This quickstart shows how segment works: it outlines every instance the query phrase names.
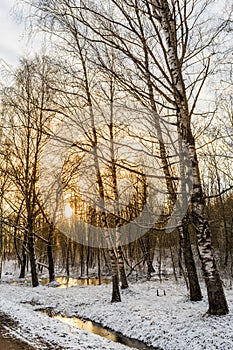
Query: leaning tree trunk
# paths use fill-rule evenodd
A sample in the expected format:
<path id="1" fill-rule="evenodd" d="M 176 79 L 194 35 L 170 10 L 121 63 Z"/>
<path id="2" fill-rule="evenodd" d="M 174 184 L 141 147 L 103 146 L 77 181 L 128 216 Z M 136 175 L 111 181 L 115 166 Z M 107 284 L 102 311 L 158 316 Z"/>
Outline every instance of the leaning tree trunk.
<path id="1" fill-rule="evenodd" d="M 228 307 L 224 292 L 222 283 L 216 264 L 215 258 L 213 253 L 211 233 L 209 223 L 207 217 L 205 203 L 205 198 L 203 193 L 196 150 L 194 137 L 193 136 L 187 111 L 182 108 L 184 104 L 180 103 L 178 110 L 178 130 L 183 144 L 184 150 L 188 150 L 188 156 L 191 162 L 191 172 L 193 184 L 193 191 L 191 199 L 190 213 L 192 222 L 196 230 L 198 250 L 207 289 L 209 306 L 208 313 L 212 315 L 224 315 L 228 313 Z"/>
<path id="2" fill-rule="evenodd" d="M 159 22 L 162 29 L 167 47 L 165 55 L 169 68 L 169 72 L 172 83 L 174 101 L 174 105 L 176 109 L 177 117 L 177 129 L 183 148 L 183 152 L 188 152 L 188 157 L 191 163 L 191 169 L 193 185 L 193 190 L 190 209 L 191 213 L 192 221 L 196 229 L 198 246 L 198 250 L 201 262 L 207 290 L 209 306 L 208 312 L 213 315 L 223 315 L 228 313 L 228 308 L 222 284 L 213 253 L 210 228 L 205 209 L 205 200 L 202 188 L 201 180 L 200 176 L 194 137 L 192 133 L 190 115 L 183 73 L 182 61 L 179 58 L 177 38 L 177 24 L 174 16 L 170 8 L 168 0 L 153 0 L 154 12 L 155 17 Z"/>

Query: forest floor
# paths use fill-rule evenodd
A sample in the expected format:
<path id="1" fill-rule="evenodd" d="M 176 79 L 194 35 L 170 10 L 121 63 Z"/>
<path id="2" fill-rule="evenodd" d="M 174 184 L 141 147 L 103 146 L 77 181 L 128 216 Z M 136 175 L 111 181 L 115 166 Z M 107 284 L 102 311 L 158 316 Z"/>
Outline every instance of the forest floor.
<path id="1" fill-rule="evenodd" d="M 116 343 L 87 331 L 81 330 L 72 325 L 50 317 L 45 313 L 41 311 L 46 309 L 63 316 L 90 319 L 129 337 L 138 339 L 151 346 L 160 348 L 164 350 L 224 350 L 233 350 L 233 289 L 225 289 L 230 311 L 228 315 L 220 317 L 213 317 L 206 314 L 208 307 L 207 298 L 203 287 L 203 300 L 199 302 L 190 302 L 187 295 L 187 291 L 182 281 L 178 283 L 173 280 L 168 280 L 161 283 L 155 277 L 152 281 L 131 282 L 128 290 L 122 290 L 122 303 L 111 303 L 111 284 L 103 284 L 99 286 L 77 286 L 69 288 L 60 288 L 49 286 L 41 286 L 33 288 L 23 283 L 13 284 L 9 283 L 16 279 L 11 275 L 3 275 L 0 287 L 0 311 L 15 320 L 15 325 L 11 327 L 12 334 L 17 337 L 26 341 L 36 349 L 49 349 L 40 342 L 50 343 L 51 349 L 90 350 L 126 350 L 131 348 L 124 345 Z"/>

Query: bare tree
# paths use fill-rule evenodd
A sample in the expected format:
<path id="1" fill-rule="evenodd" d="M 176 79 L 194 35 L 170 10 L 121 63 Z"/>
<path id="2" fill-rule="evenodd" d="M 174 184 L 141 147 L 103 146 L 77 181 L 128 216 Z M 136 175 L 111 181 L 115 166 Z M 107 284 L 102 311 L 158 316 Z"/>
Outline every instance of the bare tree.
<path id="1" fill-rule="evenodd" d="M 39 163 L 41 151 L 46 139 L 44 132 L 49 125 L 51 118 L 51 114 L 44 112 L 45 107 L 48 107 L 52 100 L 53 94 L 48 84 L 49 74 L 52 75 L 49 61 L 45 56 L 41 59 L 37 58 L 31 61 L 23 60 L 20 67 L 15 74 L 15 84 L 4 90 L 3 103 L 5 113 L 4 116 L 6 121 L 5 126 L 5 136 L 8 140 L 7 144 L 11 151 L 11 155 L 9 159 L 9 174 L 16 190 L 20 195 L 23 207 L 18 212 L 18 217 L 17 222 L 19 222 L 19 217 L 21 217 L 20 223 L 24 225 L 23 253 L 24 269 L 25 265 L 26 248 L 29 255 L 30 261 L 33 287 L 37 286 L 38 282 L 35 241 L 36 221 L 40 211 L 38 204 L 39 193 L 38 189 Z"/>
<path id="2" fill-rule="evenodd" d="M 165 74 L 165 81 L 169 81 L 169 75 L 163 67 L 159 64 L 157 59 L 147 44 L 147 25 L 141 16 L 142 14 L 137 8 L 135 13 L 133 5 L 129 7 L 129 11 L 125 11 L 123 7 L 121 9 L 120 2 L 116 7 L 116 13 L 111 9 L 115 6 L 109 3 L 108 8 L 111 17 L 107 23 L 99 21 L 96 28 L 98 28 L 100 22 L 103 27 L 93 32 L 92 28 L 88 28 L 88 23 L 98 20 L 98 16 L 101 17 L 101 13 L 94 12 L 84 4 L 79 8 L 76 4 L 66 3 L 67 12 L 65 18 L 63 15 L 61 4 L 51 2 L 44 7 L 42 3 L 38 3 L 38 7 L 42 6 L 41 22 L 43 29 L 59 37 L 59 44 L 61 38 L 66 46 L 65 51 L 69 48 L 69 52 L 76 53 L 80 58 L 80 50 L 85 50 L 85 61 L 86 67 L 96 66 L 106 75 L 118 80 L 121 85 L 141 104 L 141 108 L 147 108 L 150 114 L 149 121 L 158 137 L 160 150 L 161 161 L 169 197 L 169 204 L 171 213 L 177 200 L 177 196 L 175 191 L 176 185 L 173 180 L 172 171 L 167 158 L 168 154 L 166 148 L 163 138 L 163 133 L 158 116 L 158 109 L 166 105 L 165 96 L 170 104 L 172 100 L 170 96 L 171 92 L 170 86 L 163 83 L 159 86 L 156 82 L 161 82 L 163 77 L 155 79 L 155 74 Z M 189 239 L 183 239 L 188 235 L 183 233 L 183 225 L 179 228 L 185 260 L 189 278 L 190 294 L 191 300 L 201 300 L 202 297 L 197 275 L 191 247 Z M 129 28 L 122 26 L 123 31 L 119 33 L 114 32 L 114 15 L 125 16 L 127 21 L 132 24 Z M 111 31 L 107 39 L 102 34 L 101 29 Z M 132 38 L 132 43 L 125 49 L 124 45 L 128 42 L 128 33 Z M 155 60 L 155 72 L 153 72 L 150 66 L 150 60 Z M 93 14 L 93 18 L 87 19 L 82 11 Z M 115 56 L 114 66 L 109 59 L 109 54 Z M 128 55 L 129 61 L 126 59 L 126 66 L 123 59 L 124 55 Z M 138 58 L 135 54 L 139 47 L 141 51 Z M 56 12 L 56 18 L 54 22 L 50 20 Z M 56 23 L 56 29 L 51 27 L 51 23 Z M 59 28 L 63 28 L 63 33 L 61 36 Z M 121 55 L 118 57 L 117 52 L 121 51 Z M 161 97 L 159 103 L 156 101 Z M 100 41 L 98 35 L 102 37 Z M 174 110 L 173 105 L 170 109 Z M 136 19 L 134 23 L 134 14 Z M 94 44 L 97 39 L 97 45 Z M 70 40 L 66 39 L 70 36 Z M 135 70 L 131 68 L 135 66 Z M 121 67 L 120 72 L 118 67 Z"/>
<path id="3" fill-rule="evenodd" d="M 209 303 L 209 313 L 219 315 L 228 313 L 228 309 L 221 282 L 212 250 L 211 235 L 206 213 L 205 202 L 201 180 L 194 136 L 192 131 L 191 118 L 198 103 L 201 91 L 208 75 L 211 59 L 216 48 L 216 38 L 221 38 L 223 26 L 206 19 L 209 2 L 204 0 L 199 2 L 191 1 L 140 1 L 136 0 L 124 1 L 111 0 L 103 4 L 97 2 L 55 1 L 46 2 L 38 0 L 32 4 L 41 11 L 38 13 L 43 28 L 61 37 L 62 28 L 62 37 L 71 48 L 77 47 L 77 37 L 85 38 L 85 45 L 89 44 L 88 50 L 85 50 L 88 59 L 93 65 L 100 68 L 117 79 L 121 85 L 146 107 L 152 112 L 150 120 L 159 136 L 160 130 L 159 122 L 163 120 L 177 126 L 177 133 L 180 138 L 182 149 L 188 151 L 188 156 L 191 161 L 191 174 L 194 186 L 189 211 L 182 221 L 182 228 L 186 228 L 190 218 L 196 230 L 199 252 L 207 288 Z M 102 54 L 103 45 L 115 50 L 120 62 L 112 67 Z M 167 186 L 172 186 L 171 175 L 167 173 Z M 159 137 L 161 144 L 161 153 L 164 152 L 161 136 Z M 163 168 L 168 172 L 169 167 L 164 162 Z M 158 118 L 158 110 L 163 118 Z M 166 161 L 167 157 L 163 156 L 162 161 Z M 171 189 L 170 194 L 175 192 Z M 188 245 L 188 240 L 184 237 Z"/>

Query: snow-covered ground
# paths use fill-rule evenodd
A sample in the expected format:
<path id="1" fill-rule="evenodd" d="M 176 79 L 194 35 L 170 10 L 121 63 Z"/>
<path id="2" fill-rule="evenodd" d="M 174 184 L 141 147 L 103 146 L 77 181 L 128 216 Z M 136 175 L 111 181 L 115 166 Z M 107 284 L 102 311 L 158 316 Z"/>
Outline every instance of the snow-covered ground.
<path id="1" fill-rule="evenodd" d="M 101 337 L 54 319 L 36 310 L 49 307 L 54 308 L 54 311 L 66 316 L 86 318 L 93 320 L 124 334 L 129 337 L 135 338 L 155 347 L 160 347 L 165 350 L 197 350 L 201 349 L 210 350 L 220 349 L 224 350 L 233 350 L 233 290 L 226 290 L 230 311 L 228 315 L 220 317 L 210 317 L 205 313 L 208 307 L 206 295 L 200 303 L 188 301 L 185 285 L 166 280 L 162 285 L 159 281 L 139 282 L 131 284 L 128 290 L 122 290 L 122 303 L 111 303 L 111 285 L 92 286 L 64 288 L 56 288 L 45 286 L 34 288 L 24 285 L 13 285 L 6 282 L 6 275 L 0 285 L 0 310 L 10 316 L 19 323 L 19 327 L 14 331 L 17 336 L 23 336 L 32 344 L 36 344 L 36 339 L 41 338 L 54 345 L 54 349 L 67 349 L 84 350 L 88 349 L 125 350 L 130 348 Z M 156 295 L 159 289 L 159 296 Z M 163 294 L 164 289 L 167 295 Z"/>

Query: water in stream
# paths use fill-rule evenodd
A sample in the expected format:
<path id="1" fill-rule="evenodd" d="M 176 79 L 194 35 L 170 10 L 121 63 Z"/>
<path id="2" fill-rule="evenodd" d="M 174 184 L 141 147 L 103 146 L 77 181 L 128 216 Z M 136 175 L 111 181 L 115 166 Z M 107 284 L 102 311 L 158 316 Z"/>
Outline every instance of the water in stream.
<path id="1" fill-rule="evenodd" d="M 98 286 L 98 285 L 111 283 L 111 279 L 107 277 L 103 276 L 102 276 L 99 278 L 80 278 L 66 277 L 63 276 L 55 278 L 57 279 L 54 280 L 59 283 L 58 288 L 68 288 L 74 286 Z M 42 285 L 46 285 L 49 283 L 49 279 L 47 278 L 43 279 L 42 279 L 40 283 Z"/>
<path id="2" fill-rule="evenodd" d="M 56 277 L 54 282 L 56 283 L 57 281 L 57 285 L 53 284 L 58 288 L 69 288 L 75 286 L 97 286 L 103 284 L 107 284 L 111 283 L 111 278 L 104 276 L 99 277 L 101 278 L 78 278 L 62 276 L 60 277 Z M 8 282 L 13 285 L 23 284 L 27 285 L 31 285 L 31 281 L 27 279 L 22 279 L 20 280 Z M 40 285 L 44 286 L 49 284 L 49 278 L 44 278 L 40 280 Z"/>
<path id="3" fill-rule="evenodd" d="M 49 309 L 44 310 L 39 310 L 47 313 L 51 317 L 55 319 L 59 320 L 67 324 L 74 326 L 79 329 L 85 330 L 110 340 L 116 342 L 123 344 L 131 348 L 135 348 L 139 350 L 162 350 L 161 348 L 149 346 L 141 341 L 127 337 L 122 334 L 107 328 L 105 328 L 100 324 L 96 322 L 88 320 L 84 320 L 76 317 L 68 317 L 53 313 L 53 310 Z"/>

